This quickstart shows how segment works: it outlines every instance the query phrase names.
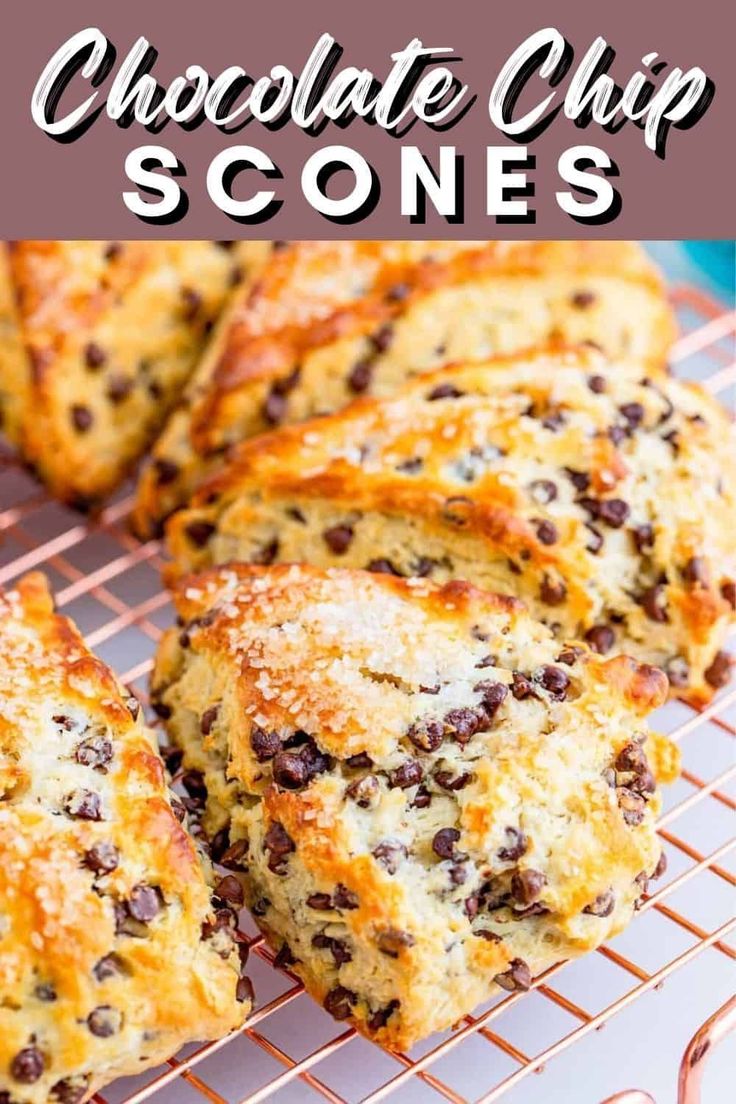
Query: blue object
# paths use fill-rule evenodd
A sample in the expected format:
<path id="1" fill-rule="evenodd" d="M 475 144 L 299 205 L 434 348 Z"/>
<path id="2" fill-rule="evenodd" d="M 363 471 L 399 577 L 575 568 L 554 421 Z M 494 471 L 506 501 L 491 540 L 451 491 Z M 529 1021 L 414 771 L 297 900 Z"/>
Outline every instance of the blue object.
<path id="1" fill-rule="evenodd" d="M 684 241 L 683 245 L 690 258 L 721 291 L 732 305 L 734 304 L 736 281 L 736 242 L 732 240 L 716 240 L 712 241 Z"/>

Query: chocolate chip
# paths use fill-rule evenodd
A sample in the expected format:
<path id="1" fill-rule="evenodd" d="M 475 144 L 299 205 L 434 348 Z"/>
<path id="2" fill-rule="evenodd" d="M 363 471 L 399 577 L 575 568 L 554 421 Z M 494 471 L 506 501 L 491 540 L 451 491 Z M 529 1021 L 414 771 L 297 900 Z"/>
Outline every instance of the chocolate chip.
<path id="1" fill-rule="evenodd" d="M 171 775 L 176 774 L 180 767 L 183 759 L 183 749 L 177 747 L 163 746 L 159 750 L 166 765 L 167 769 Z"/>
<path id="2" fill-rule="evenodd" d="M 721 584 L 720 591 L 721 595 L 726 602 L 730 605 L 732 609 L 736 610 L 736 581 L 727 580 Z"/>
<path id="3" fill-rule="evenodd" d="M 512 694 L 516 700 L 523 700 L 535 694 L 535 689 L 533 684 L 529 678 L 519 671 L 514 671 L 512 677 Z"/>
<path id="4" fill-rule="evenodd" d="M 44 983 L 36 986 L 34 990 L 34 994 L 37 999 L 45 1003 L 54 1003 L 57 999 L 57 994 L 54 986 L 48 983 Z"/>
<path id="5" fill-rule="evenodd" d="M 67 795 L 64 801 L 64 809 L 71 818 L 90 821 L 102 821 L 102 810 L 100 796 L 96 793 L 83 789 L 78 789 Z"/>
<path id="6" fill-rule="evenodd" d="M 274 968 L 283 969 L 288 967 L 294 965 L 297 961 L 288 944 L 284 942 L 274 956 L 273 961 Z"/>
<path id="7" fill-rule="evenodd" d="M 562 604 L 565 600 L 567 596 L 567 587 L 563 581 L 553 579 L 548 575 L 544 573 L 540 589 L 540 597 L 543 602 L 548 605 L 555 606 Z"/>
<path id="8" fill-rule="evenodd" d="M 666 591 L 663 585 L 659 584 L 647 588 L 641 595 L 639 601 L 647 616 L 652 622 L 664 623 L 669 620 L 666 605 Z"/>
<path id="9" fill-rule="evenodd" d="M 107 874 L 117 869 L 119 862 L 119 853 L 116 847 L 109 841 L 100 841 L 84 852 L 84 865 L 91 870 L 98 874 Z"/>
<path id="10" fill-rule="evenodd" d="M 280 750 L 273 759 L 273 778 L 278 785 L 286 789 L 299 789 L 307 785 L 318 775 L 329 769 L 331 762 L 328 756 L 324 755 L 311 738 L 296 750 Z"/>
<path id="11" fill-rule="evenodd" d="M 307 906 L 314 909 L 326 911 L 332 909 L 332 901 L 331 897 L 328 893 L 320 892 L 316 892 L 307 897 L 306 902 Z"/>
<path id="12" fill-rule="evenodd" d="M 401 863 L 407 856 L 407 848 L 401 841 L 393 839 L 387 839 L 380 842 L 374 849 L 372 853 L 375 859 L 392 875 L 396 873 Z"/>
<path id="13" fill-rule="evenodd" d="M 490 680 L 485 680 L 478 683 L 473 687 L 474 691 L 480 693 L 482 697 L 482 707 L 489 719 L 494 718 L 500 707 L 506 699 L 508 695 L 508 687 L 502 683 Z"/>
<path id="14" fill-rule="evenodd" d="M 180 473 L 179 465 L 173 461 L 163 458 L 158 458 L 153 461 L 153 466 L 156 476 L 156 481 L 159 486 L 169 485 L 177 479 Z"/>
<path id="15" fill-rule="evenodd" d="M 700 586 L 707 587 L 709 583 L 708 565 L 705 559 L 699 556 L 694 556 L 687 561 L 682 570 L 682 575 L 685 582 L 691 586 Z"/>
<path id="16" fill-rule="evenodd" d="M 597 515 L 599 519 L 612 528 L 620 528 L 629 516 L 630 509 L 627 503 L 621 499 L 617 498 L 603 500 L 599 502 Z"/>
<path id="17" fill-rule="evenodd" d="M 528 966 L 521 958 L 515 958 L 509 963 L 509 967 L 507 971 L 499 974 L 494 977 L 495 983 L 505 990 L 510 992 L 519 991 L 527 991 L 531 985 L 531 974 Z"/>
<path id="18" fill-rule="evenodd" d="M 565 468 L 566 473 L 576 489 L 580 492 L 583 492 L 588 489 L 590 482 L 590 477 L 588 473 L 570 468 Z"/>
<path id="19" fill-rule="evenodd" d="M 687 686 L 689 682 L 690 674 L 689 666 L 682 656 L 675 656 L 670 658 L 665 662 L 664 669 L 670 683 L 674 688 L 681 688 Z"/>
<path id="20" fill-rule="evenodd" d="M 600 531 L 590 523 L 585 523 L 585 526 L 588 530 L 590 535 L 585 548 L 593 554 L 598 554 L 604 543 L 604 539 Z"/>
<path id="21" fill-rule="evenodd" d="M 554 700 L 564 700 L 570 684 L 570 680 L 566 673 L 558 667 L 551 665 L 545 665 L 536 672 L 534 678 L 550 695 Z"/>
<path id="22" fill-rule="evenodd" d="M 336 555 L 340 555 L 346 552 L 353 538 L 354 533 L 352 527 L 345 525 L 337 525 L 323 531 L 323 538 L 329 549 Z"/>
<path id="23" fill-rule="evenodd" d="M 199 806 L 204 806 L 208 796 L 207 786 L 202 772 L 195 770 L 188 770 L 181 776 L 181 782 L 190 798 Z"/>
<path id="24" fill-rule="evenodd" d="M 615 906 L 615 896 L 612 890 L 609 889 L 596 897 L 593 902 L 583 909 L 583 913 L 602 918 L 606 918 L 612 914 Z"/>
<path id="25" fill-rule="evenodd" d="M 181 296 L 184 306 L 184 319 L 189 322 L 193 321 L 199 312 L 203 302 L 202 294 L 193 288 L 185 287 L 181 289 Z"/>
<path id="26" fill-rule="evenodd" d="M 607 435 L 611 442 L 616 446 L 620 445 L 627 435 L 627 429 L 619 425 L 613 425 L 608 428 Z"/>
<path id="27" fill-rule="evenodd" d="M 372 559 L 366 566 L 366 570 L 374 573 L 389 574 L 394 576 L 401 577 L 401 573 L 395 567 L 389 559 Z"/>
<path id="28" fill-rule="evenodd" d="M 241 839 L 236 841 L 225 850 L 219 857 L 214 860 L 227 869 L 240 870 L 246 869 L 242 860 L 247 856 L 249 848 L 249 842 L 245 839 Z"/>
<path id="29" fill-rule="evenodd" d="M 101 1005 L 91 1011 L 87 1018 L 87 1024 L 91 1033 L 97 1037 L 104 1038 L 109 1037 L 117 1033 L 120 1027 L 121 1017 L 118 1011 L 107 1005 Z"/>
<path id="30" fill-rule="evenodd" d="M 140 703 L 134 695 L 132 695 L 123 700 L 133 720 L 137 720 L 140 713 Z"/>
<path id="31" fill-rule="evenodd" d="M 100 736 L 92 736 L 81 742 L 75 750 L 75 758 L 78 763 L 96 769 L 102 769 L 113 759 L 113 744 L 108 738 Z"/>
<path id="32" fill-rule="evenodd" d="M 92 370 L 96 370 L 102 367 L 106 363 L 107 355 L 104 349 L 94 342 L 90 342 L 85 346 L 84 355 L 84 359 L 86 367 Z"/>
<path id="33" fill-rule="evenodd" d="M 349 757 L 345 761 L 346 765 L 351 769 L 370 769 L 373 765 L 373 761 L 366 752 L 361 752 Z"/>
<path id="34" fill-rule="evenodd" d="M 628 826 L 637 826 L 642 823 L 645 815 L 646 804 L 643 798 L 626 787 L 620 787 L 618 791 L 618 803 L 625 821 Z"/>
<path id="35" fill-rule="evenodd" d="M 245 976 L 241 976 L 238 980 L 236 987 L 236 1001 L 239 1003 L 253 1003 L 255 996 L 253 985 L 251 979 Z"/>
<path id="36" fill-rule="evenodd" d="M 403 461 L 396 465 L 396 470 L 408 474 L 415 474 L 422 469 L 423 465 L 422 458 L 415 457 L 407 460 Z"/>
<path id="37" fill-rule="evenodd" d="M 477 937 L 492 943 L 497 944 L 502 942 L 502 937 L 489 929 L 478 929 L 472 932 Z"/>
<path id="38" fill-rule="evenodd" d="M 656 866 L 650 877 L 654 880 L 658 879 L 666 872 L 668 863 L 666 853 L 662 851 Z"/>
<path id="39" fill-rule="evenodd" d="M 348 786 L 346 790 L 346 795 L 355 801 L 362 808 L 369 808 L 377 801 L 380 790 L 380 786 L 377 777 L 370 774 L 362 778 L 357 779 Z"/>
<path id="40" fill-rule="evenodd" d="M 216 885 L 213 890 L 214 896 L 231 905 L 241 908 L 244 902 L 243 888 L 239 880 L 234 875 L 230 874 L 223 877 Z"/>
<path id="41" fill-rule="evenodd" d="M 359 900 L 357 894 L 350 890 L 342 884 L 338 884 L 333 895 L 333 903 L 336 908 L 346 910 L 353 910 L 359 908 Z"/>
<path id="42" fill-rule="evenodd" d="M 201 520 L 196 520 L 189 523 L 185 528 L 185 533 L 189 541 L 197 547 L 202 548 L 206 545 L 215 531 L 216 527 L 214 524 Z"/>
<path id="43" fill-rule="evenodd" d="M 376 352 L 381 353 L 386 352 L 392 343 L 394 334 L 393 327 L 390 323 L 381 327 L 375 332 L 371 336 L 370 340 Z"/>
<path id="44" fill-rule="evenodd" d="M 279 552 L 279 543 L 277 538 L 265 544 L 252 555 L 249 562 L 256 565 L 267 566 L 273 564 Z"/>
<path id="45" fill-rule="evenodd" d="M 111 261 L 117 259 L 122 253 L 124 248 L 122 242 L 116 241 L 109 242 L 104 251 L 103 255 L 106 260 Z"/>
<path id="46" fill-rule="evenodd" d="M 415 945 L 416 940 L 410 933 L 399 929 L 389 928 L 379 932 L 377 940 L 377 944 L 380 951 L 392 958 L 398 958 L 402 951 Z"/>
<path id="47" fill-rule="evenodd" d="M 97 981 L 101 982 L 115 976 L 121 976 L 124 972 L 124 967 L 121 959 L 115 953 L 110 953 L 99 960 L 95 965 L 93 969 L 93 973 Z"/>
<path id="48" fill-rule="evenodd" d="M 422 809 L 429 807 L 432 801 L 432 795 L 426 788 L 424 785 L 420 785 L 417 790 L 414 798 L 411 804 L 411 808 Z"/>
<path id="49" fill-rule="evenodd" d="M 514 900 L 522 905 L 527 906 L 538 900 L 547 880 L 544 874 L 533 869 L 518 870 L 513 874 L 511 882 L 511 890 Z"/>
<path id="50" fill-rule="evenodd" d="M 397 282 L 389 287 L 385 293 L 385 298 L 391 302 L 400 302 L 406 299 L 409 295 L 411 291 L 410 285 L 405 282 Z"/>
<path id="51" fill-rule="evenodd" d="M 589 289 L 585 289 L 574 292 L 570 300 L 573 306 L 578 309 L 584 310 L 595 304 L 597 297 L 596 293 Z"/>
<path id="52" fill-rule="evenodd" d="M 635 527 L 631 531 L 632 535 L 637 551 L 641 554 L 645 554 L 651 552 L 654 546 L 654 531 L 653 526 L 649 523 L 644 523 Z"/>
<path id="53" fill-rule="evenodd" d="M 438 786 L 450 792 L 457 792 L 463 789 L 471 782 L 473 775 L 468 772 L 464 772 L 457 774 L 448 770 L 439 770 L 434 772 L 434 779 Z"/>
<path id="54" fill-rule="evenodd" d="M 607 388 L 607 382 L 604 376 L 598 375 L 593 375 L 588 377 L 587 382 L 589 389 L 596 394 L 601 394 L 606 392 Z"/>
<path id="55" fill-rule="evenodd" d="M 81 433 L 87 432 L 91 427 L 93 423 L 93 415 L 90 409 L 86 406 L 82 404 L 73 404 L 70 410 L 70 417 L 73 425 L 76 430 Z"/>
<path id="56" fill-rule="evenodd" d="M 584 649 L 577 646 L 569 646 L 562 651 L 557 657 L 557 662 L 561 662 L 568 666 L 574 666 L 581 654 L 584 654 Z"/>
<path id="57" fill-rule="evenodd" d="M 89 1077 L 86 1075 L 72 1079 L 63 1079 L 57 1082 L 52 1086 L 50 1099 L 56 1104 L 80 1104 L 87 1094 L 89 1083 Z M 3 1104 L 2 1094 L 0 1094 L 0 1104 Z M 7 1104 L 11 1104 L 9 1097 Z"/>
<path id="58" fill-rule="evenodd" d="M 718 651 L 709 667 L 705 670 L 704 675 L 705 679 L 712 688 L 719 689 L 725 686 L 730 681 L 730 656 L 724 651 Z"/>
<path id="59" fill-rule="evenodd" d="M 347 384 L 349 388 L 353 393 L 360 394 L 364 393 L 370 386 L 374 370 L 374 365 L 371 359 L 365 358 L 356 362 L 349 373 L 347 379 Z"/>
<path id="60" fill-rule="evenodd" d="M 623 747 L 618 754 L 614 763 L 616 770 L 623 772 L 631 772 L 640 773 L 647 768 L 647 760 L 641 745 L 637 743 L 629 743 Z"/>
<path id="61" fill-rule="evenodd" d="M 118 405 L 124 401 L 131 393 L 135 384 L 131 377 L 121 374 L 110 375 L 107 385 L 106 394 L 110 402 L 114 405 Z"/>
<path id="62" fill-rule="evenodd" d="M 154 887 L 143 884 L 137 884 L 131 891 L 130 896 L 126 903 L 128 913 L 134 919 L 142 923 L 148 923 L 154 919 L 158 913 L 162 903 L 159 891 Z"/>
<path id="63" fill-rule="evenodd" d="M 532 525 L 535 527 L 538 539 L 545 545 L 551 545 L 557 542 L 559 535 L 556 526 L 548 520 L 544 519 L 532 519 Z"/>
<path id="64" fill-rule="evenodd" d="M 330 990 L 326 995 L 323 1002 L 325 1010 L 337 1020 L 343 1020 L 349 1018 L 351 1011 L 351 1007 L 355 1004 L 357 997 L 355 993 L 348 989 L 342 986 L 337 986 Z"/>
<path id="65" fill-rule="evenodd" d="M 530 496 L 536 504 L 543 505 L 548 504 L 556 499 L 558 492 L 556 484 L 552 480 L 538 479 L 529 484 L 529 490 Z"/>
<path id="66" fill-rule="evenodd" d="M 265 420 L 272 425 L 277 425 L 282 421 L 286 413 L 288 404 L 287 397 L 272 388 L 267 397 L 263 405 L 263 415 Z"/>
<path id="67" fill-rule="evenodd" d="M 455 851 L 455 844 L 460 840 L 460 830 L 453 828 L 444 828 L 437 831 L 434 836 L 432 842 L 432 849 L 437 856 L 442 859 L 450 859 L 454 857 Z"/>
<path id="68" fill-rule="evenodd" d="M 12 1060 L 10 1067 L 10 1072 L 13 1079 L 22 1084 L 31 1084 L 37 1081 L 43 1074 L 45 1067 L 45 1061 L 41 1052 L 34 1046 L 28 1046 L 17 1053 Z"/>
<path id="69" fill-rule="evenodd" d="M 219 712 L 219 708 L 217 705 L 210 707 L 202 714 L 200 722 L 200 731 L 202 735 L 209 735 L 216 720 Z"/>
<path id="70" fill-rule="evenodd" d="M 286 856 L 295 851 L 295 844 L 280 822 L 274 821 L 269 828 L 264 837 L 264 849 L 269 852 L 268 866 L 271 871 L 278 874 L 285 874 L 284 861 Z"/>
<path id="71" fill-rule="evenodd" d="M 637 402 L 631 402 L 621 405 L 619 408 L 620 412 L 626 420 L 632 429 L 637 428 L 642 422 L 644 418 L 645 412 L 643 405 Z"/>
<path id="72" fill-rule="evenodd" d="M 488 654 L 480 659 L 475 665 L 475 669 L 482 669 L 496 666 L 498 661 L 498 657 L 492 654 Z"/>
<path id="73" fill-rule="evenodd" d="M 265 762 L 271 760 L 281 748 L 281 740 L 277 732 L 265 730 L 254 724 L 251 732 L 250 739 L 251 747 L 258 762 Z"/>
<path id="74" fill-rule="evenodd" d="M 593 625 L 585 634 L 584 638 L 593 650 L 599 654 L 604 655 L 608 653 L 612 647 L 615 641 L 615 632 L 607 625 Z"/>
<path id="75" fill-rule="evenodd" d="M 394 999 L 383 1008 L 374 1013 L 367 1022 L 368 1029 L 372 1031 L 377 1031 L 386 1026 L 387 1023 L 392 1014 L 400 1007 L 400 1000 Z"/>
<path id="76" fill-rule="evenodd" d="M 436 751 L 443 742 L 445 733 L 444 723 L 440 720 L 424 719 L 412 724 L 407 732 L 408 739 L 420 750 L 428 752 Z"/>
<path id="77" fill-rule="evenodd" d="M 407 759 L 397 768 L 389 773 L 389 781 L 391 786 L 403 789 L 408 788 L 421 782 L 424 776 L 424 771 L 420 761 L 413 759 Z"/>
<path id="78" fill-rule="evenodd" d="M 527 849 L 528 845 L 528 839 L 526 835 L 522 830 L 512 826 L 505 827 L 506 844 L 497 850 L 497 857 L 504 862 L 515 862 L 523 856 Z"/>
<path id="79" fill-rule="evenodd" d="M 464 393 L 450 383 L 443 383 L 433 388 L 427 395 L 427 401 L 433 401 L 462 397 Z"/>

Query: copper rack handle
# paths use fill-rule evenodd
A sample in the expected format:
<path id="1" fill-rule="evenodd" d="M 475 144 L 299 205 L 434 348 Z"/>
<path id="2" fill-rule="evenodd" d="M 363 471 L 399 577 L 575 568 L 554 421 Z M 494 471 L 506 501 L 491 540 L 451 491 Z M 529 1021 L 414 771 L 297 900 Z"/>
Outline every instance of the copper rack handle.
<path id="1" fill-rule="evenodd" d="M 712 1049 L 736 1029 L 736 996 L 734 996 L 713 1014 L 695 1034 L 686 1049 L 680 1067 L 678 1083 L 678 1104 L 700 1104 L 701 1096 L 700 1089 L 705 1066 L 704 1058 L 711 1053 Z"/>

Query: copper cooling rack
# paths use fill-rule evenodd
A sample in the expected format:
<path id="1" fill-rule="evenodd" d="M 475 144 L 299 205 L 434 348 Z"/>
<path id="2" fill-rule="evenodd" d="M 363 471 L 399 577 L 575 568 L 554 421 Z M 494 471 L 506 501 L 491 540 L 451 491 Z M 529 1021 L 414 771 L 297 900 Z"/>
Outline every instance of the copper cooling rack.
<path id="1" fill-rule="evenodd" d="M 736 733 L 736 687 L 733 682 L 699 714 L 682 703 L 669 703 L 654 721 L 682 745 L 685 770 L 668 797 L 659 829 L 669 860 L 669 872 L 645 902 L 629 931 L 584 960 L 556 966 L 537 979 L 530 994 L 505 995 L 408 1054 L 386 1054 L 330 1019 L 311 1002 L 294 976 L 273 967 L 271 953 L 252 928 L 251 970 L 260 1002 L 244 1030 L 216 1043 L 194 1047 L 140 1078 L 120 1081 L 94 1099 L 100 1104 L 136 1104 L 153 1098 L 157 1104 L 257 1104 L 261 1101 L 375 1104 L 388 1098 L 407 1104 L 445 1099 L 453 1104 L 489 1104 L 503 1097 L 514 1104 L 600 1101 L 601 1092 L 618 1090 L 605 1104 L 654 1104 L 651 1092 L 625 1088 L 632 1069 L 661 1104 L 679 1094 L 679 1104 L 697 1104 L 700 1078 L 715 1044 L 736 1026 L 736 1000 L 722 1004 L 736 952 L 727 940 L 736 925 L 732 917 L 736 877 L 725 864 L 731 849 L 736 771 L 732 740 Z M 113 665 L 144 702 L 152 652 L 172 613 L 159 581 L 160 549 L 158 542 L 138 543 L 126 529 L 130 488 L 107 508 L 97 522 L 89 523 L 50 500 L 0 442 L 0 583 L 10 582 L 28 569 L 41 568 L 49 574 L 60 608 L 78 621 L 90 646 Z M 700 380 L 733 409 L 736 390 L 736 311 L 729 314 L 694 288 L 677 288 L 673 293 L 683 335 L 672 352 L 677 373 Z M 561 1060 L 540 1079 L 530 1077 L 572 1046 L 576 1060 Z M 646 1061 L 627 1061 L 646 1045 Z M 676 1091 L 677 1065 L 684 1050 Z"/>

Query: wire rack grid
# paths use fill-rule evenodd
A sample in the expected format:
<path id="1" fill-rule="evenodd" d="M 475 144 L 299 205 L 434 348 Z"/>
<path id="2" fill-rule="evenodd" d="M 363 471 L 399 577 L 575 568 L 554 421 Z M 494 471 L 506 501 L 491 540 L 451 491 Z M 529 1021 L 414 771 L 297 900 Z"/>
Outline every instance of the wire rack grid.
<path id="1" fill-rule="evenodd" d="M 660 1104 L 674 1098 L 679 1057 L 696 1028 L 709 1016 L 683 1057 L 679 1088 L 680 1104 L 696 1104 L 704 1057 L 736 1021 L 734 1002 L 713 1013 L 725 996 L 736 951 L 728 939 L 736 925 L 732 917 L 736 874 L 727 867 L 735 797 L 736 688 L 733 683 L 700 713 L 681 702 L 668 703 L 653 722 L 683 746 L 684 771 L 669 795 L 658 829 L 669 858 L 668 874 L 646 900 L 628 931 L 583 961 L 557 965 L 536 980 L 531 993 L 504 995 L 409 1053 L 385 1053 L 326 1016 L 306 995 L 296 977 L 273 966 L 271 951 L 251 927 L 251 971 L 260 1002 L 243 1030 L 218 1042 L 192 1047 L 147 1075 L 118 1082 L 94 1099 L 100 1104 L 139 1104 L 153 1098 L 157 1104 L 259 1104 L 262 1100 L 290 1104 L 326 1100 L 334 1104 L 375 1104 L 388 1098 L 408 1104 L 445 1100 L 455 1104 L 490 1104 L 502 1097 L 513 1104 L 597 1101 L 608 1094 L 607 1104 L 653 1104 L 651 1092 L 625 1088 L 644 1079 Z M 127 530 L 126 517 L 132 503 L 129 487 L 92 523 L 49 499 L 0 441 L 0 584 L 9 583 L 29 569 L 41 568 L 49 575 L 60 608 L 78 622 L 91 648 L 113 665 L 144 703 L 152 653 L 173 613 L 160 583 L 161 551 L 158 542 L 138 543 Z M 692 287 L 672 291 L 683 332 L 671 355 L 678 374 L 698 379 L 732 409 L 736 392 L 736 311 L 728 313 Z M 546 1068 L 551 1059 L 565 1052 L 561 1078 Z M 546 1069 L 542 1081 L 529 1076 Z"/>

